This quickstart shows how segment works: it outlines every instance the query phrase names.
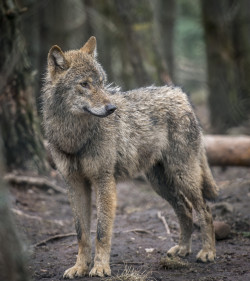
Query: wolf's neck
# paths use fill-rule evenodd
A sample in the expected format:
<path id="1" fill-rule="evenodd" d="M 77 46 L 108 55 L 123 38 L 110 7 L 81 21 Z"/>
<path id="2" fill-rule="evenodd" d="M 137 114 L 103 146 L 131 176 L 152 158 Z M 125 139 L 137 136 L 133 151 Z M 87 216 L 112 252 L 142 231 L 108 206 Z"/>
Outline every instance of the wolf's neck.
<path id="1" fill-rule="evenodd" d="M 75 116 L 74 114 L 64 112 L 64 114 L 61 114 L 51 120 L 51 125 L 47 129 L 47 135 L 50 142 L 60 150 L 69 154 L 73 154 L 77 153 L 86 145 L 92 140 L 95 139 L 98 134 L 100 126 L 100 122 L 99 118 L 94 117 L 90 115 Z"/>

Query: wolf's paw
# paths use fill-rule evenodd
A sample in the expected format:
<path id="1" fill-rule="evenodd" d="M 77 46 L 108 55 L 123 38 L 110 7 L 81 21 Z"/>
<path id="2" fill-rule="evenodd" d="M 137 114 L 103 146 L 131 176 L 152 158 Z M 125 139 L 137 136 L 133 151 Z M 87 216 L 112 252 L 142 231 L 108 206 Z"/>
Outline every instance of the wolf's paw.
<path id="1" fill-rule="evenodd" d="M 203 250 L 203 249 L 197 254 L 196 258 L 198 262 L 204 262 L 202 263 L 209 262 L 213 262 L 215 258 L 216 254 L 215 256 L 215 251 L 211 250 Z"/>
<path id="2" fill-rule="evenodd" d="M 110 276 L 111 274 L 111 270 L 109 264 L 105 264 L 99 263 L 97 265 L 96 263 L 92 269 L 89 274 L 91 277 L 94 276 L 104 277 L 105 276 Z"/>
<path id="3" fill-rule="evenodd" d="M 177 255 L 181 257 L 184 257 L 190 254 L 191 252 L 190 247 L 188 246 L 183 246 L 177 245 L 173 247 L 167 252 L 167 256 L 171 257 L 173 256 L 177 256 Z"/>
<path id="4" fill-rule="evenodd" d="M 68 269 L 64 272 L 63 278 L 67 278 L 72 279 L 75 277 L 80 277 L 88 275 L 89 271 L 89 270 L 88 266 L 84 265 L 80 265 L 76 264 L 76 265 Z"/>

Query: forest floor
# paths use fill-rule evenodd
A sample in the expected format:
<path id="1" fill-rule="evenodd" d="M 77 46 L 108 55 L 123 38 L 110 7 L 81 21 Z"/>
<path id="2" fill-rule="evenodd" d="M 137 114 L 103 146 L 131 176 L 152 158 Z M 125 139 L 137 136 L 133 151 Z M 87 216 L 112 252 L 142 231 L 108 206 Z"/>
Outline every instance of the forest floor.
<path id="1" fill-rule="evenodd" d="M 113 280 L 226 280 L 250 280 L 250 168 L 213 168 L 213 172 L 221 190 L 218 200 L 211 204 L 215 220 L 227 222 L 231 227 L 231 231 L 227 239 L 217 241 L 217 257 L 214 263 L 203 264 L 195 262 L 195 256 L 201 247 L 200 231 L 196 223 L 194 225 L 192 255 L 180 261 L 176 260 L 169 263 L 167 268 L 162 268 L 161 261 L 166 255 L 167 250 L 178 241 L 179 226 L 175 215 L 169 204 L 154 193 L 147 183 L 141 180 L 135 180 L 119 184 L 117 188 L 118 192 L 118 205 L 113 234 L 111 257 L 111 267 Z M 12 206 L 19 232 L 23 234 L 29 254 L 28 265 L 32 280 L 63 280 L 62 276 L 64 271 L 75 263 L 77 252 L 77 240 L 75 235 L 66 236 L 75 232 L 71 209 L 66 194 L 56 193 L 52 190 L 43 190 L 36 187 L 11 187 Z M 137 279 L 117 279 L 124 269 L 128 269 L 146 273 L 148 277 Z M 92 229 L 93 253 L 94 255 L 95 223 L 96 215 L 95 206 L 93 197 Z M 158 211 L 164 216 L 170 229 L 170 234 L 167 234 L 163 223 L 158 216 Z M 38 246 L 34 246 L 42 241 L 65 233 L 65 236 L 42 243 Z M 52 179 L 62 186 L 63 182 L 54 171 Z M 75 280 L 108 280 L 108 278 L 96 278 L 83 277 Z"/>

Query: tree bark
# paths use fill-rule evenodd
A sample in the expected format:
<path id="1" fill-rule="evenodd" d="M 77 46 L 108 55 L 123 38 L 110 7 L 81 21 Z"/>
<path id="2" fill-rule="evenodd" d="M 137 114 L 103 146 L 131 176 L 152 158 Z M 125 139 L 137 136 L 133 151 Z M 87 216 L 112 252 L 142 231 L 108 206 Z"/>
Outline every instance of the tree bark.
<path id="1" fill-rule="evenodd" d="M 39 123 L 36 113 L 36 108 L 33 93 L 33 84 L 30 65 L 26 52 L 25 43 L 20 30 L 20 22 L 19 20 L 21 11 L 14 0 L 7 1 L 5 0 L 0 2 L 0 25 L 1 29 L 0 44 L 0 111 L 0 133 L 3 140 L 4 156 L 8 170 L 18 169 L 23 170 L 28 170 L 45 173 L 48 166 L 45 159 L 45 151 L 42 140 Z"/>

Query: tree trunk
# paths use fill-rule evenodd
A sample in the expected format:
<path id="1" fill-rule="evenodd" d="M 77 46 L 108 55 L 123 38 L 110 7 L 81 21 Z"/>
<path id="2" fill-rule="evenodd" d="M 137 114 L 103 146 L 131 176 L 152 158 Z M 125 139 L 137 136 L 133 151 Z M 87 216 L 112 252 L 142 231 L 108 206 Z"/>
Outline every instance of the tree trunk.
<path id="1" fill-rule="evenodd" d="M 119 79 L 119 75 L 112 62 L 118 57 L 114 54 L 117 54 L 117 43 L 115 43 L 116 34 L 113 23 L 114 13 L 115 13 L 112 0 L 100 1 L 84 0 L 86 13 L 86 20 L 88 33 L 89 37 L 95 35 L 97 39 L 97 58 L 100 62 L 104 69 L 107 74 L 109 82 L 118 81 Z"/>
<path id="2" fill-rule="evenodd" d="M 250 60 L 249 24 L 250 12 L 249 1 L 245 0 L 231 1 L 233 0 L 223 0 L 219 1 L 213 0 L 203 0 L 202 4 L 203 22 L 204 26 L 207 55 L 208 69 L 209 103 L 211 115 L 210 116 L 212 126 L 216 133 L 225 133 L 228 128 L 238 125 L 247 118 L 249 106 L 250 88 L 249 78 Z"/>
<path id="3" fill-rule="evenodd" d="M 72 49 L 79 49 L 87 39 L 85 32 L 86 17 L 85 13 L 84 4 L 82 0 L 55 0 L 51 1 L 39 1 L 43 4 L 40 4 L 38 16 L 39 26 L 40 49 L 39 58 L 39 64 L 38 69 L 40 77 L 39 78 L 40 85 L 39 86 L 39 94 L 42 87 L 42 78 L 45 72 L 47 63 L 47 58 L 49 50 L 53 45 L 58 45 L 65 51 Z"/>
<path id="4" fill-rule="evenodd" d="M 29 281 L 26 265 L 26 261 L 24 255 L 22 246 L 10 212 L 8 199 L 7 188 L 5 184 L 2 180 L 4 176 L 5 172 L 5 167 L 2 155 L 2 139 L 0 134 L 0 243 L 1 247 L 0 252 L 0 280 L 17 281 Z"/>
<path id="5" fill-rule="evenodd" d="M 24 13 L 20 15 L 20 20 L 22 24 L 22 33 L 25 39 L 27 52 L 27 56 L 29 57 L 30 64 L 34 81 L 33 82 L 33 90 L 35 94 L 36 102 L 36 106 L 38 110 L 40 108 L 41 100 L 39 100 L 40 94 L 40 79 L 38 69 L 39 71 L 39 56 L 41 47 L 39 27 L 39 14 L 41 10 L 45 6 L 46 1 L 27 0 L 20 0 L 24 8 L 27 9 Z"/>
<path id="6" fill-rule="evenodd" d="M 134 80 L 129 87 L 135 87 L 156 84 L 166 83 L 165 74 L 167 73 L 166 68 L 163 63 L 163 60 L 158 50 L 158 40 L 151 34 L 154 34 L 154 18 L 153 9 L 149 1 L 141 0 L 135 1 L 129 0 L 125 1 L 121 0 L 114 0 L 114 4 L 116 17 L 115 22 L 120 29 L 120 47 L 122 59 L 125 64 L 124 70 L 126 67 L 126 62 L 129 62 L 127 69 L 131 78 Z"/>
<path id="7" fill-rule="evenodd" d="M 250 116 L 249 107 L 250 109 L 250 0 L 239 0 L 237 4 L 237 11 L 235 23 L 234 33 L 234 37 L 235 55 L 237 66 L 238 71 L 237 72 L 237 78 L 239 82 L 240 86 L 239 99 L 242 105 L 240 106 L 243 108 L 242 117 L 243 120 Z"/>
<path id="8" fill-rule="evenodd" d="M 156 16 L 158 24 L 160 39 L 159 41 L 161 44 L 162 53 L 167 65 L 167 69 L 169 74 L 169 80 L 175 81 L 174 80 L 174 30 L 176 15 L 176 1 L 174 0 L 158 0 L 156 4 Z"/>
<path id="9" fill-rule="evenodd" d="M 0 132 L 3 139 L 4 154 L 8 171 L 13 169 L 30 170 L 44 173 L 48 167 L 45 159 L 45 150 L 43 146 L 38 119 L 36 113 L 36 108 L 33 93 L 33 84 L 30 65 L 27 55 L 24 41 L 20 29 L 19 15 L 21 11 L 14 1 L 5 1 L 0 1 L 0 24 L 1 28 L 0 47 L 1 48 L 0 55 L 0 121 Z"/>
<path id="10" fill-rule="evenodd" d="M 136 10 L 135 6 L 142 1 L 136 1 L 136 3 L 130 0 L 126 1 L 119 0 L 115 0 L 115 5 L 118 15 L 120 19 L 120 25 L 122 29 L 122 34 L 125 38 L 124 42 L 129 54 L 127 57 L 131 64 L 134 72 L 134 74 L 137 79 L 138 84 L 141 86 L 146 84 L 150 80 L 147 72 L 143 63 L 142 51 L 140 48 L 139 42 L 134 31 L 133 24 L 136 22 L 134 13 L 132 11 Z"/>
<path id="11" fill-rule="evenodd" d="M 10 213 L 9 208 L 7 196 L 7 189 L 1 179 L 0 180 L 0 196 L 1 200 L 0 205 L 0 242 L 1 246 L 0 257 L 0 280 L 17 281 L 25 281 L 29 280 L 26 268 L 24 256 L 19 238 Z M 0 175 L 0 179 L 4 176 L 1 170 Z"/>

